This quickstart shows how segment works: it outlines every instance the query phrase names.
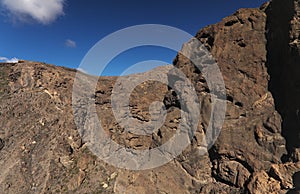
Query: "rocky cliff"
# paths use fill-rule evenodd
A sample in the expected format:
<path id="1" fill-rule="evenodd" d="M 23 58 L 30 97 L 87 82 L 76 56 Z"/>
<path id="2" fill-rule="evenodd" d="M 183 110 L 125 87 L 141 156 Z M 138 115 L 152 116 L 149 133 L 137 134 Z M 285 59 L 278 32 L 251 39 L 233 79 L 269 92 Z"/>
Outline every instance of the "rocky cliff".
<path id="1" fill-rule="evenodd" d="M 191 143 L 180 155 L 166 164 L 153 169 L 138 171 L 119 169 L 102 161 L 90 151 L 77 128 L 75 116 L 83 123 L 91 117 L 83 112 L 73 112 L 72 91 L 76 71 L 71 69 L 27 61 L 21 63 L 0 65 L 0 163 L 3 170 L 0 171 L 0 193 L 183 193 L 299 193 L 300 155 L 300 104 L 298 100 L 300 96 L 300 49 L 300 2 L 293 0 L 274 0 L 257 9 L 242 9 L 218 23 L 201 29 L 195 36 L 209 50 L 216 61 L 222 73 L 226 89 L 226 111 L 224 124 L 216 141 L 205 154 L 199 154 L 203 146 L 203 138 L 208 132 L 209 121 L 212 116 L 212 99 L 209 85 L 195 64 L 179 52 L 173 64 L 186 75 L 194 86 L 201 106 L 198 128 L 190 139 Z M 149 111 L 152 102 L 159 101 L 165 105 L 166 115 L 164 124 L 152 134 L 138 135 L 125 130 L 119 124 L 112 111 L 111 96 L 118 77 L 100 77 L 94 94 L 89 96 L 87 101 L 79 101 L 75 106 L 83 106 L 91 100 L 95 105 L 97 114 L 106 133 L 115 142 L 127 148 L 138 150 L 149 150 L 162 145 L 174 136 L 182 119 L 179 97 L 173 89 L 165 84 L 155 81 L 147 81 L 135 87 L 130 97 L 129 105 L 132 116 L 140 123 L 147 123 L 151 118 Z M 170 66 L 165 66 L 148 72 L 127 77 L 129 81 L 142 76 L 169 75 Z M 193 47 L 187 42 L 186 47 Z M 171 77 L 165 77 L 171 82 Z"/>

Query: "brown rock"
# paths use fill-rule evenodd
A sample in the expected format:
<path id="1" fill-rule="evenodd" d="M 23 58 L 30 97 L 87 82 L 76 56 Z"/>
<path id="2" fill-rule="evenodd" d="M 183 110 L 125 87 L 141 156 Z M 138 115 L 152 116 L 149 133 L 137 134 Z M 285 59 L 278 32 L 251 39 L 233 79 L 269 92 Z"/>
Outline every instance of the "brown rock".
<path id="1" fill-rule="evenodd" d="M 300 167 L 300 164 L 291 163 L 287 163 L 285 164 L 272 165 L 270 171 L 270 175 L 280 181 L 282 188 L 287 189 L 292 189 L 296 187 L 298 186 L 293 184 L 297 183 L 293 178 L 294 174 L 299 171 Z"/>
<path id="2" fill-rule="evenodd" d="M 251 180 L 248 185 L 248 189 L 250 193 L 257 194 L 271 193 L 274 194 L 285 193 L 285 192 L 281 190 L 280 183 L 271 177 L 269 177 L 267 173 L 263 171 L 262 172 L 258 172 L 254 174 Z"/>
<path id="3" fill-rule="evenodd" d="M 300 10 L 299 1 L 289 0 L 285 1 L 274 0 L 270 3 L 265 4 L 259 9 L 241 9 L 231 16 L 225 18 L 217 24 L 205 27 L 197 33 L 196 38 L 202 42 L 217 62 L 225 82 L 227 98 L 227 107 L 224 124 L 216 143 L 206 152 L 206 142 L 202 140 L 206 135 L 212 111 L 210 91 L 203 74 L 191 62 L 179 52 L 173 64 L 182 71 L 193 83 L 199 99 L 185 99 L 184 104 L 191 104 L 198 100 L 201 104 L 199 123 L 188 123 L 198 128 L 194 134 L 189 134 L 191 144 L 177 157 L 169 163 L 154 169 L 139 171 L 130 171 L 116 168 L 105 163 L 91 153 L 80 135 L 74 120 L 75 114 L 78 123 L 84 124 L 90 116 L 82 110 L 72 112 L 72 104 L 81 107 L 90 102 L 95 102 L 96 112 L 106 133 L 115 142 L 127 148 L 139 150 L 147 150 L 155 148 L 170 140 L 178 130 L 181 120 L 181 112 L 187 113 L 180 103 L 180 94 L 187 95 L 187 91 L 183 86 L 178 94 L 166 84 L 153 81 L 147 81 L 136 86 L 131 94 L 129 104 L 130 112 L 137 123 L 142 124 L 149 123 L 152 117 L 159 121 L 159 112 L 164 112 L 165 120 L 162 126 L 145 135 L 135 134 L 133 128 L 128 131 L 116 120 L 112 111 L 111 96 L 118 77 L 100 77 L 94 94 L 89 94 L 86 99 L 72 103 L 72 90 L 76 70 L 28 61 L 12 64 L 0 64 L 0 126 L 1 130 L 0 149 L 0 163 L 4 169 L 0 171 L 0 193 L 65 193 L 69 192 L 84 193 L 253 193 L 275 193 L 298 192 L 300 167 L 298 162 L 300 157 L 299 131 L 300 121 L 299 63 L 300 59 L 299 48 Z M 147 76 L 157 76 L 159 72 L 164 72 L 163 76 L 170 85 L 173 78 L 170 74 L 170 66 L 165 66 L 142 74 L 127 76 L 125 82 L 128 86 L 132 86 L 132 80 Z M 118 100 L 123 103 L 125 89 L 119 90 Z M 154 115 L 150 114 L 149 107 L 154 108 Z M 163 103 L 166 110 L 158 109 Z M 192 112 L 198 107 L 189 107 Z M 152 104 L 155 100 L 162 104 Z M 144 130 L 152 130 L 148 128 L 140 127 Z M 86 88 L 82 85 L 84 94 Z M 190 114 L 190 118 L 197 117 Z M 191 46 L 190 42 L 184 45 Z"/>
<path id="4" fill-rule="evenodd" d="M 227 183 L 234 186 L 243 188 L 244 187 L 246 182 L 249 178 L 251 174 L 250 173 L 243 165 L 238 162 L 234 161 L 221 161 L 218 165 L 217 163 L 217 167 L 214 171 L 215 176 Z"/>

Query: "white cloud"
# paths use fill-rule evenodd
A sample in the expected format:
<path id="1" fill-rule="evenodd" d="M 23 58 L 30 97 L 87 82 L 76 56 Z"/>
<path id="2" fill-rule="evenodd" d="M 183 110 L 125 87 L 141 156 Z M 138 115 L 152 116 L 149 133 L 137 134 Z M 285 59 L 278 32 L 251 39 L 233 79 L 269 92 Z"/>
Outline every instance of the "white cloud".
<path id="1" fill-rule="evenodd" d="M 7 9 L 14 18 L 16 18 L 21 21 L 24 21 L 24 18 L 28 18 L 29 17 L 43 24 L 48 24 L 52 22 L 60 16 L 64 14 L 63 10 L 64 2 L 66 0 L 0 0 L 2 5 Z"/>
<path id="2" fill-rule="evenodd" d="M 4 57 L 0 57 L 0 62 L 11 63 L 17 63 L 19 59 L 15 57 L 11 58 L 11 59 Z"/>
<path id="3" fill-rule="evenodd" d="M 76 46 L 76 42 L 72 40 L 68 39 L 65 41 L 65 46 L 72 48 L 75 48 Z"/>

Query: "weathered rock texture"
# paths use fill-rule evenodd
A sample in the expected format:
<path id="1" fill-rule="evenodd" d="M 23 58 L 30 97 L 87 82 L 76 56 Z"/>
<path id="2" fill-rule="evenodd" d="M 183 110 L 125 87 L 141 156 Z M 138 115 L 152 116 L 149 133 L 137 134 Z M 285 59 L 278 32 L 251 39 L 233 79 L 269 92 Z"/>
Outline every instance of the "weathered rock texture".
<path id="1" fill-rule="evenodd" d="M 281 115 L 283 120 L 282 124 L 284 137 L 287 139 L 287 148 L 289 152 L 288 157 L 294 161 L 299 161 L 300 133 L 300 117 L 299 110 L 300 104 L 298 99 L 300 92 L 300 79 L 299 75 L 300 71 L 299 65 L 300 57 L 300 39 L 299 41 L 300 33 L 300 8 L 299 1 L 274 1 L 272 5 L 267 10 L 268 15 L 267 22 L 267 34 L 268 42 L 267 46 L 268 52 L 268 57 L 267 66 L 269 70 L 269 74 L 271 75 L 269 85 L 270 91 L 273 93 L 276 104 L 276 108 Z"/>
<path id="2" fill-rule="evenodd" d="M 198 128 L 191 139 L 191 144 L 177 157 L 167 164 L 151 170 L 133 171 L 118 169 L 103 162 L 90 152 L 77 130 L 74 120 L 74 114 L 85 120 L 87 116 L 79 112 L 72 112 L 72 89 L 76 71 L 70 69 L 32 62 L 22 61 L 22 63 L 0 65 L 0 161 L 2 168 L 0 175 L 0 193 L 183 193 L 299 193 L 300 155 L 300 59 L 300 2 L 295 0 L 274 0 L 258 9 L 241 9 L 231 16 L 223 19 L 220 23 L 206 27 L 197 33 L 196 38 L 202 42 L 216 60 L 223 75 L 227 96 L 227 108 L 225 121 L 218 139 L 205 155 L 200 155 L 199 150 L 203 145 L 202 139 L 206 132 L 211 113 L 211 98 L 206 81 L 201 73 L 192 62 L 179 53 L 174 61 L 174 66 L 180 69 L 192 82 L 202 105 Z M 140 150 L 154 148 L 168 141 L 176 132 L 181 121 L 179 97 L 165 84 L 153 81 L 144 82 L 135 88 L 130 99 L 130 109 L 133 116 L 140 123 L 148 122 L 151 118 L 148 109 L 153 101 L 160 101 L 165 104 L 167 113 L 165 122 L 161 128 L 152 134 L 144 135 L 137 135 L 124 130 L 115 119 L 111 107 L 111 95 L 117 77 L 100 77 L 95 93 L 88 98 L 95 100 L 97 113 L 105 130 L 115 142 L 126 147 Z M 168 67 L 162 67 L 139 75 L 132 75 L 129 79 L 134 79 L 138 76 L 154 75 L 158 72 L 168 71 Z"/>

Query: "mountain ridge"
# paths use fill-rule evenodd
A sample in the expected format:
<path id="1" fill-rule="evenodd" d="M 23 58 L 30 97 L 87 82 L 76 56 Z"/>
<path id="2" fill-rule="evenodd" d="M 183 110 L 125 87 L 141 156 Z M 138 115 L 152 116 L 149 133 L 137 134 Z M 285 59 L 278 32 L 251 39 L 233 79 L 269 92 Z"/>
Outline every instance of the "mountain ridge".
<path id="1" fill-rule="evenodd" d="M 199 124 L 190 145 L 175 159 L 158 168 L 141 171 L 134 171 L 119 169 L 102 161 L 90 151 L 77 130 L 74 115 L 85 121 L 90 116 L 72 110 L 72 91 L 76 70 L 35 62 L 25 62 L 13 64 L 0 63 L 0 127 L 0 163 L 6 170 L 0 171 L 0 190 L 4 193 L 49 193 L 53 192 L 94 193 L 276 193 L 299 192 L 300 157 L 299 134 L 299 118 L 297 114 L 299 91 L 299 49 L 300 9 L 299 2 L 295 0 L 282 1 L 274 0 L 259 8 L 241 9 L 216 24 L 203 28 L 195 36 L 210 52 L 218 64 L 225 83 L 227 97 L 226 101 L 227 107 L 224 124 L 220 134 L 211 149 L 204 155 L 199 155 L 199 149 L 203 147 L 203 138 L 206 134 L 212 110 L 210 91 L 206 80 L 195 64 L 179 52 L 172 64 L 185 74 L 194 85 L 201 106 Z M 124 130 L 117 121 L 112 111 L 111 96 L 119 77 L 100 77 L 94 93 L 88 100 L 78 103 L 83 106 L 91 100 L 95 103 L 96 111 L 105 131 L 113 141 L 127 148 L 145 150 L 156 148 L 171 139 L 178 129 L 181 121 L 181 111 L 180 98 L 170 86 L 156 81 L 147 81 L 135 87 L 130 97 L 130 112 L 142 124 L 150 121 L 149 107 L 154 100 L 165 104 L 167 114 L 163 126 L 152 134 L 138 135 Z M 168 76 L 170 65 L 136 75 L 125 76 L 130 80 L 140 76 L 146 77 L 164 72 Z"/>

